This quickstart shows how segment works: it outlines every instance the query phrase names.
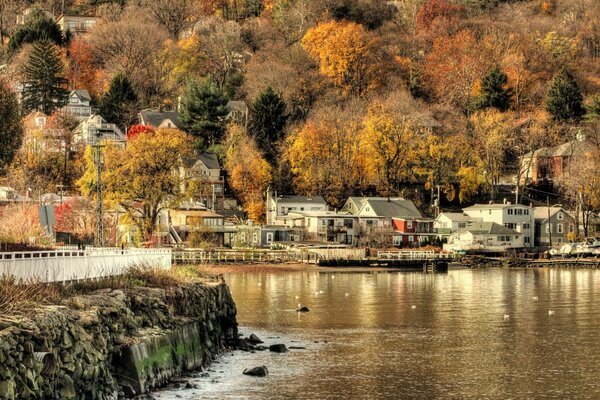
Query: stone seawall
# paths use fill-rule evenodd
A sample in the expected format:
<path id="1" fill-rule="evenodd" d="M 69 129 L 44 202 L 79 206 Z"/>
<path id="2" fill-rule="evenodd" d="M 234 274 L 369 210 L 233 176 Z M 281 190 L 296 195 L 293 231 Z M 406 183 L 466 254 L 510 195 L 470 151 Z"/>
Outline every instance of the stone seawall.
<path id="1" fill-rule="evenodd" d="M 165 289 L 143 288 L 120 290 L 103 289 L 87 295 L 74 296 L 65 300 L 63 305 L 39 308 L 28 317 L 0 319 L 0 399 L 116 399 L 123 396 L 133 396 L 165 384 L 170 378 L 189 370 L 207 366 L 219 350 L 233 344 L 237 339 L 236 309 L 228 287 L 223 283 L 194 283 Z"/>

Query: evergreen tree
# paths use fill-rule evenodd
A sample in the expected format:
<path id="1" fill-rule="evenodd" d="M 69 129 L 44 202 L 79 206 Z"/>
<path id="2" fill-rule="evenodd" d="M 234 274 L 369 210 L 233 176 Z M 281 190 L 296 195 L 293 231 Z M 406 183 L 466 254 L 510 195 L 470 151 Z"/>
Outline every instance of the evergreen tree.
<path id="1" fill-rule="evenodd" d="M 65 72 L 64 66 L 60 58 L 57 47 L 49 41 L 46 40 L 34 43 L 31 51 L 26 62 L 21 69 L 21 74 L 23 77 L 22 103 L 23 111 L 27 113 L 34 110 L 42 111 L 48 115 L 52 114 L 55 110 L 65 105 L 68 99 L 68 92 L 66 88 L 68 83 Z"/>
<path id="2" fill-rule="evenodd" d="M 200 81 L 190 81 L 181 100 L 181 114 L 185 129 L 197 139 L 196 145 L 199 149 L 203 149 L 211 145 L 218 143 L 222 138 L 225 130 L 225 118 L 228 114 L 227 104 L 229 99 L 218 87 L 213 80 L 207 78 Z"/>
<path id="3" fill-rule="evenodd" d="M 251 117 L 250 130 L 258 146 L 264 153 L 267 160 L 273 165 L 277 157 L 277 153 L 276 144 L 284 137 L 284 131 L 288 117 L 286 110 L 287 106 L 283 98 L 279 95 L 270 86 L 257 96 L 251 107 Z"/>
<path id="4" fill-rule="evenodd" d="M 508 78 L 506 74 L 501 71 L 500 67 L 497 65 L 482 79 L 481 92 L 475 103 L 475 110 L 481 110 L 487 108 L 495 108 L 503 112 L 508 110 L 513 93 L 512 88 L 507 88 Z"/>
<path id="5" fill-rule="evenodd" d="M 0 80 L 0 121 L 2 121 L 0 128 L 0 173 L 1 175 L 14 158 L 16 151 L 20 148 L 23 135 L 23 128 L 16 95 L 8 86 L 6 82 Z"/>
<path id="6" fill-rule="evenodd" d="M 133 123 L 137 106 L 137 96 L 129 80 L 123 73 L 119 73 L 112 78 L 108 90 L 101 99 L 99 103 L 99 114 L 110 123 L 114 123 L 124 130 Z"/>
<path id="7" fill-rule="evenodd" d="M 586 120 L 591 121 L 599 117 L 600 115 L 600 94 L 597 94 L 592 98 L 590 103 L 589 104 L 585 106 L 586 111 L 586 115 L 585 116 Z"/>
<path id="8" fill-rule="evenodd" d="M 546 109 L 552 115 L 555 120 L 564 122 L 571 121 L 579 121 L 585 113 L 583 105 L 583 98 L 578 85 L 574 78 L 564 66 L 555 76 L 551 82 L 546 99 Z"/>
<path id="9" fill-rule="evenodd" d="M 8 46 L 8 51 L 10 55 L 15 54 L 25 43 L 34 43 L 40 41 L 48 41 L 58 46 L 62 46 L 66 44 L 66 39 L 63 35 L 61 29 L 55 21 L 45 15 L 39 10 L 26 20 L 24 25 L 17 29 L 11 37 Z"/>

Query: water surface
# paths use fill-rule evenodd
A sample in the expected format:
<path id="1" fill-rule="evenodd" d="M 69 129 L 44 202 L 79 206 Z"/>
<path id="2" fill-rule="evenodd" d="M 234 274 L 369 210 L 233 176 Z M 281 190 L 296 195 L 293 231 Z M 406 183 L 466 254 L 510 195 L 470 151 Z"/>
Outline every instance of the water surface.
<path id="1" fill-rule="evenodd" d="M 307 348 L 283 354 L 265 352 L 225 354 L 213 367 L 209 377 L 194 379 L 201 388 L 184 391 L 158 393 L 157 398 L 170 399 L 176 395 L 189 399 L 398 399 L 402 398 L 435 399 L 596 399 L 600 398 L 600 385 L 597 371 L 600 366 L 600 302 L 600 270 L 472 270 L 462 269 L 443 274 L 404 273 L 400 272 L 376 273 L 297 272 L 264 274 L 239 273 L 225 275 L 238 308 L 238 321 L 243 334 L 257 333 L 267 344 L 280 343 Z M 270 377 L 254 378 L 241 375 L 243 368 L 263 364 L 269 368 Z M 305 314 L 295 312 L 299 302 L 312 310 Z"/>

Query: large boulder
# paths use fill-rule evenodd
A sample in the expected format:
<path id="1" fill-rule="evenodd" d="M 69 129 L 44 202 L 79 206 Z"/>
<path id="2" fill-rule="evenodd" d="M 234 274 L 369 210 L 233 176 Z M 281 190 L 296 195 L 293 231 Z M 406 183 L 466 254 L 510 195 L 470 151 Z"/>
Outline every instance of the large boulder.
<path id="1" fill-rule="evenodd" d="M 299 307 L 296 311 L 299 312 L 308 312 L 310 311 L 308 307 L 304 306 Z"/>
<path id="2" fill-rule="evenodd" d="M 264 343 L 263 341 L 254 334 L 252 334 L 248 337 L 247 341 L 253 344 L 257 344 Z"/>
<path id="3" fill-rule="evenodd" d="M 284 353 L 288 351 L 285 344 L 276 344 L 269 346 L 269 350 L 272 352 L 280 353 Z"/>
<path id="4" fill-rule="evenodd" d="M 246 368 L 243 372 L 244 376 L 245 375 L 260 377 L 264 377 L 268 376 L 268 371 L 267 367 L 263 365 L 264 366 L 259 366 L 250 368 Z"/>

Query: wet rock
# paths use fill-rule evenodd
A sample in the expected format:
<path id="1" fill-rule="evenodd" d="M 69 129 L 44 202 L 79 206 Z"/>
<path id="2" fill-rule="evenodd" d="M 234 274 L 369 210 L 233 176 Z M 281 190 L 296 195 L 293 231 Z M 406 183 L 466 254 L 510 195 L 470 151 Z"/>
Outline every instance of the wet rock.
<path id="1" fill-rule="evenodd" d="M 254 334 L 251 334 L 246 340 L 250 343 L 255 344 L 259 344 L 264 343 L 259 337 Z"/>
<path id="2" fill-rule="evenodd" d="M 276 344 L 269 346 L 269 351 L 279 353 L 284 353 L 288 351 L 288 350 L 285 344 Z"/>
<path id="3" fill-rule="evenodd" d="M 292 350 L 303 350 L 307 348 L 303 346 L 302 346 L 290 346 L 289 349 Z"/>
<path id="4" fill-rule="evenodd" d="M 244 376 L 245 375 L 260 377 L 264 377 L 268 376 L 268 371 L 267 367 L 263 365 L 264 366 L 259 366 L 250 368 L 246 368 L 243 372 Z"/>
<path id="5" fill-rule="evenodd" d="M 308 312 L 310 311 L 308 307 L 304 306 L 303 306 L 299 308 L 295 311 L 300 312 Z"/>

